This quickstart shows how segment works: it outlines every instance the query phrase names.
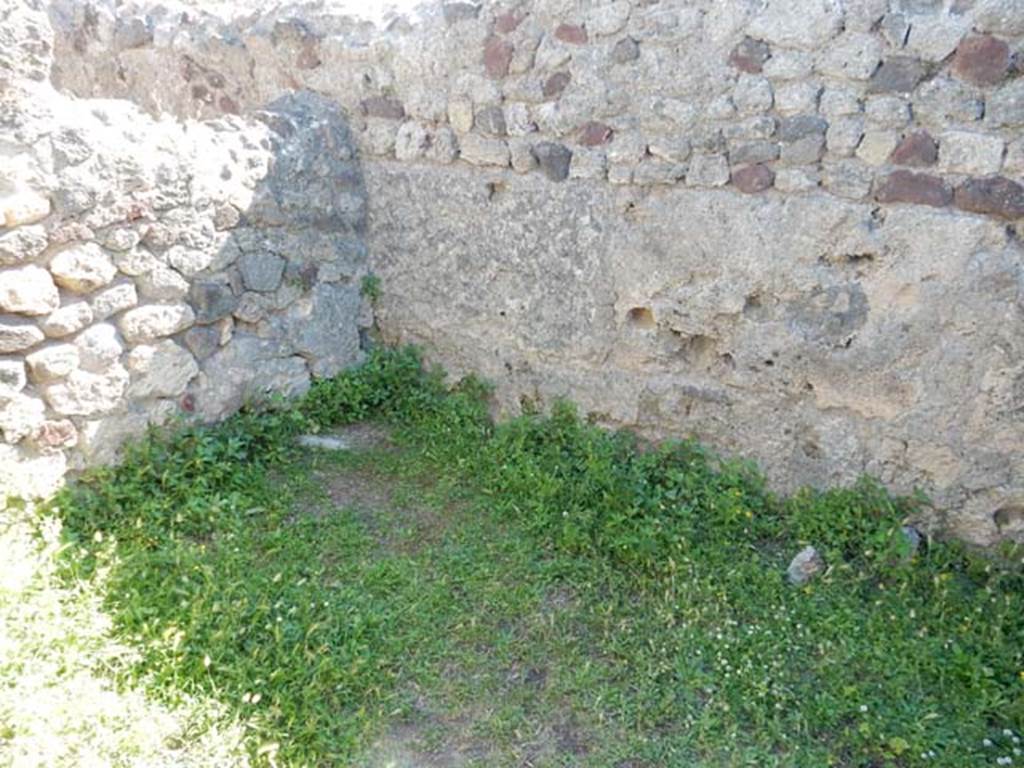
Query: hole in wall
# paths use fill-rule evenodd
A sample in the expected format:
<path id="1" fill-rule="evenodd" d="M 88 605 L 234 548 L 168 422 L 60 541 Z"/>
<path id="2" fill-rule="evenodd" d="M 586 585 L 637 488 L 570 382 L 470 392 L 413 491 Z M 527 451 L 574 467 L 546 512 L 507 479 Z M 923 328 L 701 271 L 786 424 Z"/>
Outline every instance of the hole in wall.
<path id="1" fill-rule="evenodd" d="M 843 256 L 842 259 L 847 263 L 853 264 L 868 263 L 874 262 L 876 257 L 875 254 L 869 253 L 851 253 Z"/>
<path id="2" fill-rule="evenodd" d="M 715 348 L 715 341 L 712 337 L 700 334 L 692 336 L 688 341 L 687 348 L 696 356 L 704 356 Z"/>
<path id="3" fill-rule="evenodd" d="M 745 317 L 748 317 L 755 321 L 765 321 L 770 319 L 770 310 L 758 292 L 749 293 L 745 298 L 742 313 Z"/>
<path id="4" fill-rule="evenodd" d="M 647 329 L 655 327 L 655 319 L 652 310 L 648 307 L 634 307 L 629 310 L 627 314 L 627 319 L 630 324 L 636 327 Z"/>
<path id="5" fill-rule="evenodd" d="M 826 253 L 819 256 L 818 262 L 823 265 L 830 266 L 839 266 L 866 267 L 872 265 L 876 261 L 878 254 L 870 252 L 856 252 L 852 253 L 846 253 L 834 254 Z"/>
<path id="6" fill-rule="evenodd" d="M 627 221 L 634 222 L 640 219 L 642 215 L 641 205 L 645 192 L 636 192 L 624 200 L 620 203 L 623 218 Z"/>
<path id="7" fill-rule="evenodd" d="M 1011 504 L 1006 506 L 1001 507 L 994 512 L 992 516 L 995 523 L 998 529 L 1002 530 L 1006 528 L 1019 527 L 1024 523 L 1024 505 Z"/>
<path id="8" fill-rule="evenodd" d="M 812 440 L 806 440 L 801 447 L 801 451 L 807 458 L 814 459 L 818 459 L 822 458 L 822 450 L 816 441 Z"/>
<path id="9" fill-rule="evenodd" d="M 532 395 L 524 393 L 519 396 L 519 404 L 521 413 L 525 415 L 532 415 L 541 413 L 542 409 L 542 402 L 539 394 L 535 393 Z"/>
<path id="10" fill-rule="evenodd" d="M 709 368 L 716 358 L 716 340 L 709 336 L 698 334 L 691 336 L 682 337 L 677 330 L 672 333 L 681 336 L 678 350 L 678 354 L 692 366 Z"/>
<path id="11" fill-rule="evenodd" d="M 486 196 L 488 201 L 494 201 L 495 199 L 506 191 L 506 187 L 504 183 L 496 181 L 492 182 L 488 182 L 485 186 Z"/>
<path id="12" fill-rule="evenodd" d="M 377 343 L 374 334 L 374 330 L 371 328 L 361 328 L 358 330 L 359 348 L 365 351 L 371 351 L 375 348 Z"/>

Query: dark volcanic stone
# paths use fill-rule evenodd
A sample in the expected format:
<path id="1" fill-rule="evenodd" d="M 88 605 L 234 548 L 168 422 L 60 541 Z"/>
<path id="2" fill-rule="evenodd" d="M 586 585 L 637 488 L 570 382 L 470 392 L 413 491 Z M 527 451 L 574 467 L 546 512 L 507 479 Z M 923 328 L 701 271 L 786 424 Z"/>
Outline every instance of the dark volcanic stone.
<path id="1" fill-rule="evenodd" d="M 448 26 L 464 21 L 472 20 L 478 17 L 480 10 L 480 6 L 472 3 L 464 2 L 454 2 L 445 4 L 442 9 L 443 18 Z"/>
<path id="2" fill-rule="evenodd" d="M 810 136 L 826 134 L 828 122 L 824 119 L 815 115 L 797 115 L 784 118 L 780 121 L 777 134 L 779 139 L 784 142 L 793 142 Z"/>
<path id="3" fill-rule="evenodd" d="M 913 91 L 926 73 L 925 65 L 914 57 L 898 56 L 885 60 L 871 77 L 868 89 L 869 93 L 909 93 Z"/>
<path id="4" fill-rule="evenodd" d="M 639 58 L 639 45 L 636 40 L 629 37 L 625 37 L 617 42 L 612 52 L 612 57 L 613 61 L 620 64 L 624 64 L 635 60 Z"/>
<path id="5" fill-rule="evenodd" d="M 553 99 L 559 97 L 568 85 L 571 79 L 570 73 L 565 72 L 556 72 L 547 79 L 542 87 L 542 92 L 545 98 Z"/>
<path id="6" fill-rule="evenodd" d="M 533 147 L 533 153 L 539 164 L 543 173 L 552 181 L 559 182 L 564 181 L 568 176 L 572 156 L 572 152 L 563 145 L 552 142 L 541 142 Z"/>
<path id="7" fill-rule="evenodd" d="M 485 135 L 497 137 L 502 137 L 506 135 L 507 129 L 504 113 L 500 106 L 491 106 L 483 109 L 476 114 L 474 119 L 474 123 Z"/>
<path id="8" fill-rule="evenodd" d="M 195 312 L 196 324 L 208 324 L 229 316 L 238 304 L 229 286 L 220 283 L 206 282 L 196 282 L 191 287 L 189 294 L 189 301 Z"/>

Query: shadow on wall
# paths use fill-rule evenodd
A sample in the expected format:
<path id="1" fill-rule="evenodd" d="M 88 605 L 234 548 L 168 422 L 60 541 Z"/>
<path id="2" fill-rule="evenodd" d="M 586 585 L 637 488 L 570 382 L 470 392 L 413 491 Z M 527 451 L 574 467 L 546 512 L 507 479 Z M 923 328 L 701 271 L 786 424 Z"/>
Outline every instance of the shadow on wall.
<path id="1" fill-rule="evenodd" d="M 189 290 L 197 324 L 183 339 L 201 362 L 202 374 L 193 387 L 191 406 L 206 419 L 221 418 L 248 400 L 259 399 L 274 391 L 293 396 L 305 391 L 312 377 L 328 377 L 361 360 L 362 333 L 372 322 L 358 287 L 366 268 L 366 189 L 350 132 L 338 106 L 314 94 L 302 92 L 284 96 L 253 115 L 270 129 L 273 156 L 268 175 L 255 190 L 250 207 L 242 213 L 221 258 L 232 266 L 216 279 L 196 281 Z M 220 345 L 223 327 L 231 327 L 231 342 Z M 227 164 L 222 173 L 232 173 Z"/>

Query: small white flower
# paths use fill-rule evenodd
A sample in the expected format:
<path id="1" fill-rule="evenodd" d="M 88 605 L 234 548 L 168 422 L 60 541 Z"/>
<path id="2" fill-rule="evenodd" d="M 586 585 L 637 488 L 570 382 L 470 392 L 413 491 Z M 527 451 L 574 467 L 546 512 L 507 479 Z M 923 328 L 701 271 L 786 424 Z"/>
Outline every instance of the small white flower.
<path id="1" fill-rule="evenodd" d="M 990 739 L 986 738 L 982 740 L 982 745 L 987 748 L 993 746 L 993 742 Z"/>
<path id="2" fill-rule="evenodd" d="M 861 713 L 865 713 L 869 710 L 868 709 L 867 705 L 860 705 L 859 710 Z"/>

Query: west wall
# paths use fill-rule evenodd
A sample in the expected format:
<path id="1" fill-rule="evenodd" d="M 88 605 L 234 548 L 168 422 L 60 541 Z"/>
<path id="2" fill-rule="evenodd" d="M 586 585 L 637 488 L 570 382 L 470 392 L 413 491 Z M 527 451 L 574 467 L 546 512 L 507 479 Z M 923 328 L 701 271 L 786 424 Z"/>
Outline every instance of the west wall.
<path id="1" fill-rule="evenodd" d="M 48 495 L 70 471 L 114 460 L 124 441 L 141 436 L 148 426 L 180 418 L 213 421 L 276 394 L 294 397 L 307 389 L 313 376 L 330 376 L 362 359 L 360 331 L 372 322 L 358 285 L 366 271 L 365 189 L 350 133 L 337 105 L 309 93 L 285 95 L 246 115 L 180 122 L 170 115 L 149 115 L 127 100 L 75 98 L 55 90 L 48 80 L 54 41 L 44 5 L 19 2 L 0 7 L 0 35 L 7 45 L 0 57 L 0 281 L 0 495 Z"/>
<path id="2" fill-rule="evenodd" d="M 1012 0 L 672 0 L 445 2 L 370 22 L 359 17 L 358 5 L 331 3 L 212 16 L 194 8 L 54 0 L 46 6 L 55 32 L 54 85 L 73 97 L 125 98 L 150 114 L 204 122 L 247 118 L 288 93 L 311 91 L 337 107 L 352 130 L 367 193 L 369 264 L 385 287 L 375 319 L 386 340 L 416 342 L 455 373 L 479 371 L 496 383 L 502 409 L 569 395 L 597 420 L 658 438 L 693 434 L 732 454 L 757 458 L 778 487 L 849 481 L 868 471 L 903 492 L 919 486 L 935 499 L 934 526 L 981 544 L 1020 534 L 1024 507 L 1024 261 L 1019 240 L 1024 207 L 1024 79 L 1021 75 L 1024 6 Z"/>

